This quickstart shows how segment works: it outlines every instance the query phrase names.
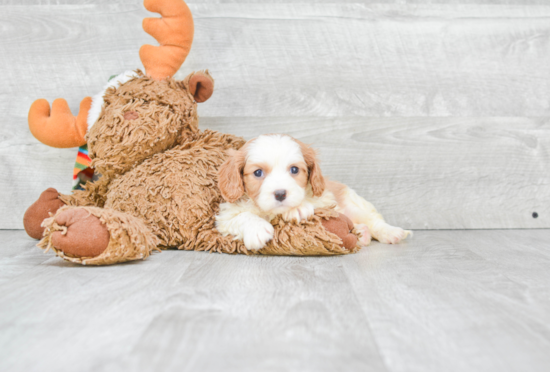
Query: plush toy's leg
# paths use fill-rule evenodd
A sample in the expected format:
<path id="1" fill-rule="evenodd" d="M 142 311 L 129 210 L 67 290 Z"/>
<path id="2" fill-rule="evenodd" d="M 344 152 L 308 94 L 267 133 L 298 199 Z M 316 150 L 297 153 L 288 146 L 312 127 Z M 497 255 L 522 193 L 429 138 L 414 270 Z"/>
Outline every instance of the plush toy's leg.
<path id="1" fill-rule="evenodd" d="M 56 213 L 57 210 L 65 205 L 63 201 L 59 199 L 60 194 L 53 188 L 47 188 L 40 196 L 37 201 L 30 206 L 25 212 L 23 220 L 25 230 L 29 236 L 35 239 L 41 239 L 43 235 L 44 229 L 41 225 L 45 219 Z"/>
<path id="2" fill-rule="evenodd" d="M 105 176 L 101 176 L 99 179 L 93 182 L 87 182 L 84 186 L 84 190 L 76 190 L 71 194 L 66 195 L 62 194 L 58 197 L 67 205 L 72 206 L 89 206 L 104 207 L 106 196 L 111 179 Z"/>
<path id="3" fill-rule="evenodd" d="M 59 256 L 69 261 L 86 265 L 105 265 L 141 259 L 145 259 L 159 243 L 159 239 L 154 235 L 146 224 L 139 218 L 115 210 L 96 207 L 74 207 L 66 206 L 59 209 L 55 215 L 45 220 L 43 224 L 45 228 L 44 237 L 39 243 L 39 247 L 47 250 L 51 248 Z"/>
<path id="4" fill-rule="evenodd" d="M 264 248 L 258 251 L 248 251 L 254 254 L 279 255 L 310 255 L 314 256 L 347 254 L 357 252 L 360 248 L 357 244 L 358 237 L 356 231 L 352 231 L 353 225 L 349 220 L 341 218 L 333 209 L 326 209 L 320 208 L 315 210 L 315 215 L 298 223 L 294 220 L 290 222 L 278 217 L 271 221 L 275 228 L 274 237 Z"/>
<path id="5" fill-rule="evenodd" d="M 25 230 L 29 236 L 35 239 L 41 239 L 43 235 L 44 229 L 41 225 L 43 221 L 60 208 L 65 205 L 76 206 L 96 206 L 103 207 L 110 180 L 102 177 L 99 181 L 86 183 L 86 190 L 76 190 L 73 194 L 67 195 L 59 194 L 55 188 L 49 188 L 42 193 L 37 201 L 30 206 L 25 213 L 23 221 Z"/>

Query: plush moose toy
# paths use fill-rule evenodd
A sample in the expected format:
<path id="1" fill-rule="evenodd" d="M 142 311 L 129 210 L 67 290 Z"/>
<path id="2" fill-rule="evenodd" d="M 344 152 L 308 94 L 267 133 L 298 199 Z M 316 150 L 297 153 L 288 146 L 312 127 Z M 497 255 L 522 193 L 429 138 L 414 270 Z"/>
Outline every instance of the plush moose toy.
<path id="1" fill-rule="evenodd" d="M 42 99 L 34 102 L 29 110 L 29 127 L 34 136 L 44 144 L 55 147 L 75 147 L 87 144 L 91 166 L 99 178 L 91 180 L 70 195 L 61 195 L 54 189 L 45 190 L 40 197 L 25 213 L 24 226 L 30 236 L 40 240 L 39 247 L 52 250 L 62 258 L 80 264 L 103 265 L 147 258 L 154 249 L 171 248 L 229 253 L 287 255 L 329 255 L 350 253 L 358 250 L 354 230 L 337 228 L 337 236 L 323 227 L 323 221 L 342 219 L 335 211 L 328 209 L 318 210 L 309 220 L 298 223 L 277 219 L 272 222 L 275 228 L 274 239 L 260 251 L 248 251 L 241 241 L 220 235 L 215 228 L 214 217 L 222 200 L 217 184 L 218 169 L 226 158 L 226 150 L 240 148 L 245 142 L 241 137 L 209 130 L 201 131 L 198 127 L 197 102 L 205 102 L 213 94 L 214 82 L 208 71 L 192 73 L 180 82 L 172 78 L 190 51 L 194 30 L 191 12 L 183 0 L 145 0 L 144 5 L 150 11 L 160 13 L 163 18 L 146 18 L 142 28 L 159 42 L 160 46 L 143 45 L 139 54 L 146 71 L 126 72 L 112 79 L 104 90 L 93 98 L 87 97 L 80 103 L 80 111 L 76 117 L 72 115 L 65 100 L 59 98 L 53 102 L 51 112 L 48 102 Z M 345 237 L 346 247 L 339 236 Z"/>

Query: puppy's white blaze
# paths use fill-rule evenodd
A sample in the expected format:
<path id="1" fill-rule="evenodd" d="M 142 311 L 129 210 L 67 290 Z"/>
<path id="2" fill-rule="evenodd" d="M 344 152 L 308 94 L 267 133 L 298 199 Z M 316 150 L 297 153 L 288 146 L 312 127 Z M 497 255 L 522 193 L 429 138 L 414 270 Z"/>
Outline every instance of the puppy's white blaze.
<path id="1" fill-rule="evenodd" d="M 290 166 L 297 163 L 304 162 L 304 158 L 299 145 L 291 137 L 277 134 L 278 135 L 263 135 L 258 137 L 255 141 L 251 143 L 246 160 L 247 163 L 256 163 L 267 164 L 271 169 L 263 181 L 256 202 L 261 210 L 275 214 L 279 214 L 298 206 L 303 202 L 305 195 L 305 189 L 298 184 L 289 171 Z M 274 194 L 276 190 L 286 190 L 286 198 L 282 202 L 275 199 Z"/>
<path id="2" fill-rule="evenodd" d="M 280 164 L 287 166 L 292 163 L 302 161 L 304 160 L 300 147 L 291 137 L 279 134 L 272 135 L 262 135 L 258 137 L 250 144 L 246 160 L 249 163 L 264 162 L 269 164 L 274 167 L 274 168 Z"/>

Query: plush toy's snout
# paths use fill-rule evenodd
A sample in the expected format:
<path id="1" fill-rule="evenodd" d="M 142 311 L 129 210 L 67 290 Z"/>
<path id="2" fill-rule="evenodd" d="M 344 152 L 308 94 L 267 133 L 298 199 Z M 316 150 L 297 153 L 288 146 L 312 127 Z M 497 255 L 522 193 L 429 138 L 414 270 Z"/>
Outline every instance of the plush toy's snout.
<path id="1" fill-rule="evenodd" d="M 138 119 L 139 115 L 136 111 L 126 111 L 123 116 L 125 120 L 134 120 Z"/>

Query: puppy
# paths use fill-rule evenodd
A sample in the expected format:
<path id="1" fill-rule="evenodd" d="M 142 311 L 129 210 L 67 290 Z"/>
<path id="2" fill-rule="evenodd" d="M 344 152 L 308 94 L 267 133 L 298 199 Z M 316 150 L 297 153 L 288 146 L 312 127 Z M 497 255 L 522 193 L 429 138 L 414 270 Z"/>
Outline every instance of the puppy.
<path id="1" fill-rule="evenodd" d="M 387 224 L 371 203 L 362 198 L 353 190 L 345 185 L 324 178 L 318 163 L 315 150 L 290 136 L 281 134 L 271 134 L 260 136 L 247 142 L 240 150 L 231 152 L 228 158 L 220 168 L 218 185 L 222 195 L 226 202 L 221 204 L 219 213 L 216 217 L 216 228 L 223 235 L 231 235 L 236 239 L 241 239 L 248 250 L 262 249 L 273 237 L 274 229 L 270 222 L 276 215 L 281 215 L 284 220 L 295 220 L 299 222 L 312 216 L 316 208 L 335 206 L 337 211 L 346 215 L 363 235 L 358 243 L 364 246 L 370 243 L 371 237 L 383 243 L 395 244 L 405 238 L 410 232 Z"/>

